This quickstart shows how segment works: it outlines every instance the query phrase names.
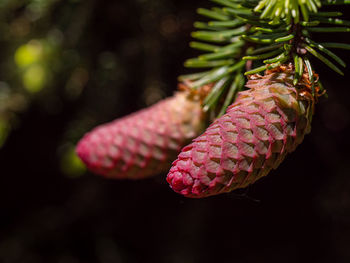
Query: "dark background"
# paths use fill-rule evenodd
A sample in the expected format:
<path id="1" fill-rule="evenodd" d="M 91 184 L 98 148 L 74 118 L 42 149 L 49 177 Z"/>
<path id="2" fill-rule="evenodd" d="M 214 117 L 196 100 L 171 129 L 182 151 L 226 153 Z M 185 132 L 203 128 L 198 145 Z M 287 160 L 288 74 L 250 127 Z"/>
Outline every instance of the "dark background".
<path id="1" fill-rule="evenodd" d="M 83 134 L 94 126 L 132 112 L 172 94 L 176 87 L 178 75 L 188 72 L 182 65 L 184 60 L 197 54 L 188 47 L 192 24 L 198 17 L 195 13 L 196 8 L 208 5 L 207 1 L 166 0 L 60 1 L 47 1 L 40 17 L 31 17 L 31 1 L 15 1 L 1 6 L 1 81 L 6 82 L 12 91 L 22 94 L 28 105 L 7 115 L 12 129 L 0 153 L 0 262 L 9 263 L 56 263 L 164 262 L 169 263 L 244 262 L 350 262 L 350 138 L 349 69 L 345 69 L 346 77 L 342 77 L 315 61 L 315 65 L 329 94 L 329 100 L 323 100 L 317 105 L 312 132 L 298 149 L 286 159 L 276 171 L 245 190 L 200 200 L 187 199 L 173 192 L 165 181 L 165 174 L 143 181 L 116 181 L 104 179 L 87 172 L 66 171 L 63 152 L 74 144 Z M 21 75 L 13 61 L 13 55 L 17 48 L 33 39 L 44 39 L 53 35 L 59 43 L 57 51 L 44 66 L 52 72 L 42 91 L 33 95 L 25 90 L 19 80 Z M 316 36 L 317 40 L 346 42 L 350 35 L 338 34 Z M 349 52 L 336 52 L 350 65 Z M 72 84 L 78 92 L 69 93 Z M 60 65 L 55 68 L 52 61 L 60 61 Z M 349 18 L 349 8 L 342 8 Z"/>

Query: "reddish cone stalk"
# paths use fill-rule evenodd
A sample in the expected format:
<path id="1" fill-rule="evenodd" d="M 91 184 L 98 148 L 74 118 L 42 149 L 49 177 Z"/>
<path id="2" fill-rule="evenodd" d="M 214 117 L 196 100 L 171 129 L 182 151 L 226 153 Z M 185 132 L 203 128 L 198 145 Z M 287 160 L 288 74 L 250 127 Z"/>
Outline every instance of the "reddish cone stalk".
<path id="1" fill-rule="evenodd" d="M 77 146 L 77 153 L 90 170 L 98 174 L 111 178 L 119 178 L 138 179 L 148 177 L 168 170 L 172 162 L 183 147 L 204 130 L 204 123 L 201 105 L 199 99 L 189 96 L 188 92 L 182 91 L 167 99 L 163 100 L 148 108 L 96 128 L 84 136 Z"/>
<path id="2" fill-rule="evenodd" d="M 309 133 L 313 111 L 314 99 L 310 93 L 310 87 L 307 83 L 307 77 L 305 73 L 301 82 L 297 86 L 293 86 L 293 69 L 285 66 L 273 71 L 266 72 L 265 76 L 254 75 L 247 83 L 249 90 L 241 92 L 233 105 L 228 108 L 226 114 L 214 121 L 202 135 L 197 138 L 189 145 L 184 148 L 173 165 L 167 177 L 169 183 L 173 190 L 187 197 L 198 198 L 229 192 L 235 189 L 248 186 L 269 173 L 271 169 L 276 169 L 288 153 L 293 151 L 302 141 L 305 134 Z"/>

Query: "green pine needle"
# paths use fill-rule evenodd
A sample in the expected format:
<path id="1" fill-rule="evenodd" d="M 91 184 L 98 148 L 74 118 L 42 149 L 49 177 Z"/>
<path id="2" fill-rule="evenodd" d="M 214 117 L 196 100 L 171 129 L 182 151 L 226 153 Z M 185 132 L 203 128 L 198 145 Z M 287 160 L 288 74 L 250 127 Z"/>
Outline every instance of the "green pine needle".
<path id="1" fill-rule="evenodd" d="M 336 32 L 350 32 L 350 28 L 346 27 L 312 27 L 307 30 L 310 32 L 325 32 L 329 33 Z"/>
<path id="2" fill-rule="evenodd" d="M 328 42 L 324 43 L 321 43 L 321 45 L 327 48 L 331 48 L 340 49 L 350 50 L 350 44 L 342 43 L 333 43 Z"/>
<path id="3" fill-rule="evenodd" d="M 301 78 L 303 73 L 304 67 L 303 59 L 297 55 L 294 55 L 294 63 L 295 71 L 293 83 L 295 86 L 299 82 Z"/>
<path id="4" fill-rule="evenodd" d="M 311 14 L 311 16 L 316 17 L 335 17 L 344 15 L 340 12 L 318 12 L 314 14 Z"/>
<path id="5" fill-rule="evenodd" d="M 209 110 L 214 108 L 220 97 L 224 92 L 230 81 L 230 78 L 228 77 L 224 77 L 217 82 L 211 90 L 211 91 L 208 95 L 204 101 L 204 106 L 203 110 L 206 112 Z"/>
<path id="6" fill-rule="evenodd" d="M 322 5 L 339 5 L 350 4 L 350 0 L 323 0 L 322 3 Z"/>
<path id="7" fill-rule="evenodd" d="M 197 11 L 198 14 L 205 16 L 209 18 L 215 19 L 221 21 L 226 21 L 230 20 L 230 17 L 226 15 L 224 15 L 220 13 L 215 11 L 202 8 L 199 8 Z"/>
<path id="8" fill-rule="evenodd" d="M 305 57 L 304 60 L 304 62 L 306 66 L 308 73 L 310 82 L 312 83 L 312 94 L 314 97 L 315 93 L 315 89 L 314 76 L 312 67 L 310 62 L 308 58 Z"/>
<path id="9" fill-rule="evenodd" d="M 270 45 L 258 48 L 250 52 L 248 50 L 247 54 L 249 55 L 253 55 L 263 53 L 268 51 L 277 49 L 283 46 L 283 44 L 273 44 L 271 45 Z"/>
<path id="10" fill-rule="evenodd" d="M 266 53 L 253 56 L 246 56 L 241 59 L 245 60 L 260 60 L 264 59 L 269 58 L 281 52 L 281 49 L 279 49 Z"/>
<path id="11" fill-rule="evenodd" d="M 250 75 L 258 73 L 266 70 L 267 69 L 266 65 L 265 65 L 258 67 L 249 71 L 247 71 L 243 74 L 247 76 L 248 75 Z"/>
<path id="12" fill-rule="evenodd" d="M 328 66 L 333 70 L 339 74 L 342 75 L 344 75 L 344 73 L 336 66 L 330 61 L 322 55 L 317 52 L 317 51 L 310 47 L 311 46 L 306 45 L 305 48 L 314 56 L 320 60 Z"/>
<path id="13" fill-rule="evenodd" d="M 315 42 L 310 39 L 306 38 L 307 43 L 309 43 L 311 47 L 315 47 L 319 50 L 323 52 L 334 59 L 337 62 L 343 67 L 346 67 L 346 63 L 339 57 L 331 51 L 326 48 L 322 45 Z"/>
<path id="14" fill-rule="evenodd" d="M 219 46 L 213 45 L 205 43 L 199 42 L 198 42 L 192 41 L 194 42 L 190 42 L 190 47 L 194 48 L 192 49 L 197 49 L 202 51 L 206 51 L 213 52 L 221 47 Z"/>
<path id="15" fill-rule="evenodd" d="M 288 56 L 288 53 L 286 52 L 284 52 L 279 55 L 273 58 L 262 61 L 266 64 L 270 64 L 282 61 L 283 59 L 284 61 L 284 58 Z"/>
<path id="16" fill-rule="evenodd" d="M 344 20 L 337 18 L 326 18 L 320 17 L 316 19 L 318 20 L 318 21 L 325 24 L 330 24 L 337 25 L 350 26 L 350 21 Z"/>
<path id="17" fill-rule="evenodd" d="M 238 92 L 242 90 L 244 85 L 244 77 L 238 72 L 232 84 L 226 97 L 222 107 L 219 113 L 218 117 L 224 115 L 229 105 L 233 103 L 234 98 Z"/>
<path id="18" fill-rule="evenodd" d="M 277 44 L 278 43 L 286 42 L 293 39 L 295 36 L 294 34 L 289 34 L 289 35 L 278 38 L 274 40 Z"/>

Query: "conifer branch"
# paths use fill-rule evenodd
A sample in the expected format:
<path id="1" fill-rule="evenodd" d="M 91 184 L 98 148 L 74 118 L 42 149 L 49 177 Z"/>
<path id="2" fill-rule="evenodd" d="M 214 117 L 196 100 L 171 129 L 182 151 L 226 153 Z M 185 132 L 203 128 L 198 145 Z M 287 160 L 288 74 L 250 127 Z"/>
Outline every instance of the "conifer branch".
<path id="1" fill-rule="evenodd" d="M 199 29 L 191 34 L 197 40 L 190 43 L 191 47 L 204 53 L 195 58 L 189 59 L 185 62 L 185 67 L 196 68 L 206 68 L 204 72 L 182 76 L 180 80 L 190 80 L 193 89 L 197 89 L 206 84 L 213 83 L 213 88 L 203 103 L 204 110 L 211 111 L 214 116 L 220 116 L 234 100 L 237 92 L 244 89 L 243 75 L 249 75 L 275 68 L 286 63 L 292 63 L 295 69 L 294 84 L 297 84 L 304 72 L 308 73 L 310 82 L 315 86 L 315 81 L 319 81 L 313 74 L 312 59 L 317 58 L 333 70 L 342 75 L 342 70 L 337 66 L 346 67 L 345 62 L 330 49 L 341 49 L 350 50 L 350 45 L 345 43 L 317 43 L 312 38 L 312 34 L 323 33 L 345 33 L 350 31 L 350 21 L 341 19 L 341 12 L 327 10 L 322 6 L 350 4 L 350 1 L 326 0 L 250 0 L 246 1 L 240 0 L 210 0 L 220 6 L 209 9 L 198 8 L 198 13 L 207 18 L 207 22 L 195 22 L 195 28 Z"/>

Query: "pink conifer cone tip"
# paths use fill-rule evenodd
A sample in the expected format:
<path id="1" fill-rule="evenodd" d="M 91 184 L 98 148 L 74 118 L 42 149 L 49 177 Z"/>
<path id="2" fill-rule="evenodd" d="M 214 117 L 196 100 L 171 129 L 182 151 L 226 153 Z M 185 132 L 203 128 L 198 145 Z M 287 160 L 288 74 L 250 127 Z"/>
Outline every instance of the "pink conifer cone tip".
<path id="1" fill-rule="evenodd" d="M 293 72 L 272 72 L 263 76 L 256 76 L 247 83 L 248 90 L 239 93 L 235 103 L 229 107 L 226 113 L 211 124 L 203 134 L 198 137 L 189 145 L 185 147 L 174 162 L 167 177 L 168 182 L 173 190 L 187 197 L 200 198 L 232 191 L 238 188 L 243 188 L 268 174 L 271 169 L 276 169 L 288 153 L 293 151 L 302 141 L 305 135 L 310 131 L 311 119 L 313 112 L 313 100 L 308 96 L 302 97 L 297 88 L 293 86 Z"/>
<path id="2" fill-rule="evenodd" d="M 111 178 L 119 178 L 138 179 L 148 177 L 168 170 L 181 148 L 202 132 L 204 127 L 203 115 L 199 100 L 193 98 L 189 98 L 188 92 L 183 91 L 177 93 L 172 97 L 163 100 L 150 107 L 109 123 L 97 127 L 85 135 L 78 144 L 76 150 L 77 154 L 92 172 Z"/>

